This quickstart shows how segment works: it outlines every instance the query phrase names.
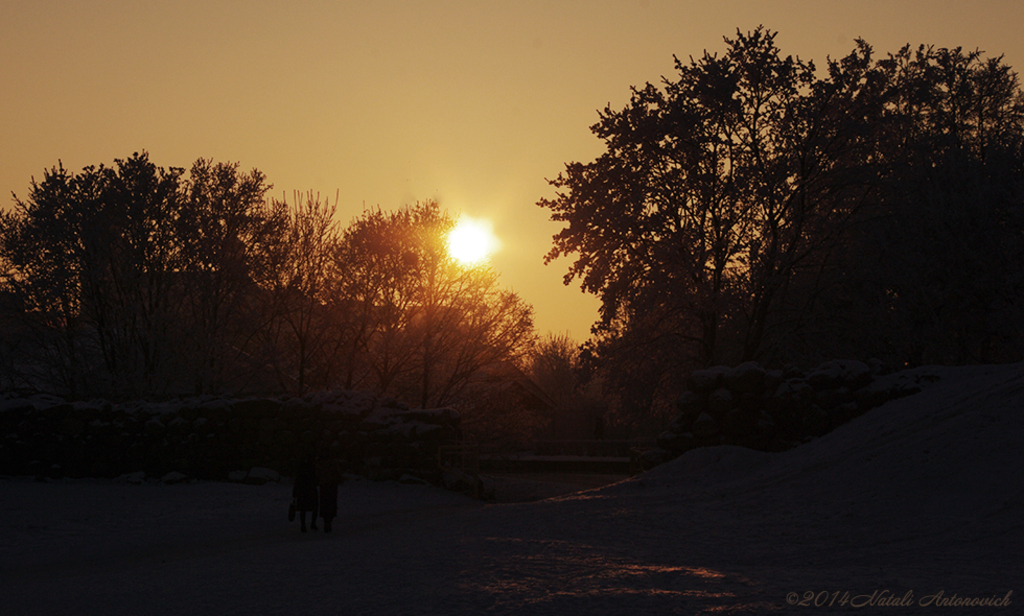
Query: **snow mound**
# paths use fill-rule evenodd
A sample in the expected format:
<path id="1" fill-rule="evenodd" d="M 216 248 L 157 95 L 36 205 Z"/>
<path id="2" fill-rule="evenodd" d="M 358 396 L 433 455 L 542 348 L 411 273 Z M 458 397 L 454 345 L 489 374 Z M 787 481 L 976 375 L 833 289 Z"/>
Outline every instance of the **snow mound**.
<path id="1" fill-rule="evenodd" d="M 675 485 L 680 487 L 690 484 L 726 483 L 747 478 L 770 462 L 772 454 L 735 446 L 719 446 L 694 449 L 671 461 L 644 473 L 638 481 L 642 481 L 647 485 Z"/>
<path id="2" fill-rule="evenodd" d="M 955 531 L 993 537 L 1004 531 L 1020 535 L 1019 523 L 1024 507 L 1024 425 L 1024 364 L 927 369 L 938 381 L 920 393 L 886 403 L 817 440 L 782 453 L 769 454 L 736 447 L 710 447 L 698 449 L 632 479 L 594 492 L 610 496 L 641 487 L 658 487 L 694 498 L 712 493 L 721 499 L 758 503 L 759 508 L 788 508 L 799 502 L 809 516 L 846 516 L 876 524 L 880 533 L 890 536 L 911 528 L 914 533 Z"/>

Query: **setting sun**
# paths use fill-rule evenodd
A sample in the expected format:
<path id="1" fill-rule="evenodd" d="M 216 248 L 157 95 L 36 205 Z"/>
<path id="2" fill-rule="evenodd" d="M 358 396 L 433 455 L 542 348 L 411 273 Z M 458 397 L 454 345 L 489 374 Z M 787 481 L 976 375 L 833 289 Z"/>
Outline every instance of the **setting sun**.
<path id="1" fill-rule="evenodd" d="M 456 260 L 465 265 L 472 265 L 486 260 L 499 246 L 499 242 L 493 233 L 492 226 L 488 221 L 473 219 L 463 215 L 456 226 L 450 233 L 448 237 L 448 247 L 450 255 Z"/>

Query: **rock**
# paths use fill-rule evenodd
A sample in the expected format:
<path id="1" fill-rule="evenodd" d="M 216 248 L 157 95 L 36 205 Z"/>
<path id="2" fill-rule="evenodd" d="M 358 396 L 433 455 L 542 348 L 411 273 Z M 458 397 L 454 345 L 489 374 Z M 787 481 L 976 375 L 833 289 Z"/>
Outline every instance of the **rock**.
<path id="1" fill-rule="evenodd" d="M 804 379 L 806 375 L 795 364 L 785 364 L 782 369 L 782 376 L 783 380 L 798 379 Z"/>
<path id="2" fill-rule="evenodd" d="M 166 426 L 168 433 L 179 435 L 187 434 L 192 428 L 192 423 L 184 418 L 179 416 L 172 419 Z"/>
<path id="3" fill-rule="evenodd" d="M 704 437 L 713 436 L 719 433 L 719 427 L 716 421 L 706 412 L 699 415 L 692 425 L 691 430 L 694 436 L 699 437 Z"/>
<path id="4" fill-rule="evenodd" d="M 328 416 L 335 416 L 352 421 L 363 418 L 360 413 L 360 409 L 354 408 L 346 404 L 337 402 L 323 404 L 321 408 L 321 413 Z"/>
<path id="5" fill-rule="evenodd" d="M 101 414 L 108 414 L 112 411 L 113 406 L 109 401 L 101 399 L 93 399 L 88 401 L 77 401 L 72 403 L 74 411 L 86 414 L 91 416 L 95 416 Z"/>
<path id="6" fill-rule="evenodd" d="M 829 410 L 846 403 L 852 401 L 852 394 L 849 388 L 842 386 L 837 388 L 818 391 L 814 397 L 814 404 L 825 410 Z"/>
<path id="7" fill-rule="evenodd" d="M 205 435 L 210 433 L 211 426 L 210 422 L 207 418 L 203 417 L 197 417 L 192 423 L 192 430 L 200 434 Z"/>
<path id="8" fill-rule="evenodd" d="M 408 485 L 430 485 L 428 482 L 419 477 L 413 475 L 407 474 L 403 474 L 398 478 L 398 483 Z"/>
<path id="9" fill-rule="evenodd" d="M 837 360 L 842 371 L 843 385 L 851 389 L 857 389 L 871 382 L 873 377 L 871 369 L 866 363 L 855 360 Z"/>
<path id="10" fill-rule="evenodd" d="M 804 412 L 803 421 L 805 429 L 808 434 L 816 437 L 824 435 L 831 427 L 830 419 L 827 413 L 822 409 L 814 404 Z"/>
<path id="11" fill-rule="evenodd" d="M 765 370 L 764 386 L 764 390 L 768 392 L 774 392 L 777 388 L 784 380 L 784 374 L 782 370 Z"/>
<path id="12" fill-rule="evenodd" d="M 47 394 L 35 394 L 29 398 L 30 403 L 38 410 L 47 409 L 58 407 L 68 406 L 63 398 Z"/>
<path id="13" fill-rule="evenodd" d="M 178 415 L 183 418 L 191 422 L 196 421 L 200 416 L 200 410 L 198 404 L 195 400 L 191 400 L 180 406 L 178 410 Z"/>
<path id="14" fill-rule="evenodd" d="M 277 443 L 286 448 L 292 448 L 298 443 L 298 439 L 294 431 L 288 430 L 282 430 L 276 433 L 276 439 Z"/>
<path id="15" fill-rule="evenodd" d="M 389 408 L 401 411 L 404 411 L 409 409 L 408 405 L 390 396 L 386 396 L 378 400 L 377 404 L 381 407 Z"/>
<path id="16" fill-rule="evenodd" d="M 699 414 L 705 410 L 706 404 L 706 397 L 697 394 L 691 391 L 685 391 L 677 398 L 676 407 L 678 412 L 687 423 L 693 421 Z"/>
<path id="17" fill-rule="evenodd" d="M 279 473 L 271 469 L 263 467 L 252 467 L 243 481 L 249 484 L 260 485 L 268 483 L 278 483 L 281 478 Z"/>
<path id="18" fill-rule="evenodd" d="M 933 383 L 941 380 L 941 376 L 936 372 L 934 366 L 923 366 L 917 368 L 911 369 L 904 372 L 905 375 L 916 383 L 921 384 Z"/>
<path id="19" fill-rule="evenodd" d="M 157 419 L 154 418 L 147 421 L 144 425 L 144 433 L 149 436 L 158 437 L 163 435 L 166 429 L 165 425 Z"/>
<path id="20" fill-rule="evenodd" d="M 790 408 L 794 410 L 801 410 L 811 403 L 815 394 L 814 390 L 807 382 L 802 379 L 790 379 L 781 383 L 770 400 L 770 411 L 777 412 L 785 408 Z"/>
<path id="21" fill-rule="evenodd" d="M 737 408 L 733 408 L 725 414 L 721 422 L 721 433 L 729 437 L 735 436 L 740 430 L 742 422 L 742 417 L 745 413 Z"/>
<path id="22" fill-rule="evenodd" d="M 313 409 L 313 405 L 300 398 L 291 398 L 281 404 L 280 411 L 281 418 L 299 419 L 309 417 Z M 334 405 L 341 409 L 348 408 Z M 340 411 L 331 411 L 335 413 Z"/>
<path id="23" fill-rule="evenodd" d="M 245 417 L 254 417 L 263 418 L 276 416 L 280 410 L 281 402 L 271 399 L 248 399 L 246 400 L 239 400 L 231 403 L 230 408 L 232 413 Z"/>
<path id="24" fill-rule="evenodd" d="M 868 410 L 891 400 L 915 394 L 921 391 L 921 387 L 912 376 L 905 373 L 897 373 L 876 378 L 872 383 L 854 392 L 854 397 L 861 410 Z"/>
<path id="25" fill-rule="evenodd" d="M 199 408 L 201 416 L 207 417 L 211 421 L 218 422 L 227 421 L 230 416 L 230 405 L 227 400 L 219 399 L 212 399 L 204 402 L 200 404 Z"/>
<path id="26" fill-rule="evenodd" d="M 658 447 L 667 450 L 680 454 L 694 447 L 695 443 L 694 435 L 689 432 L 677 432 L 667 431 L 660 434 L 656 441 Z"/>
<path id="27" fill-rule="evenodd" d="M 643 452 L 640 456 L 641 465 L 644 470 L 648 470 L 662 464 L 670 461 L 678 457 L 671 451 L 659 448 L 655 448 Z"/>
<path id="28" fill-rule="evenodd" d="M 761 394 L 749 393 L 744 393 L 739 395 L 735 407 L 743 411 L 750 412 L 754 412 L 761 409 L 763 405 L 763 398 Z"/>
<path id="29" fill-rule="evenodd" d="M 441 481 L 442 486 L 449 490 L 466 493 L 471 493 L 477 488 L 478 480 L 470 475 L 456 468 L 447 468 L 442 472 Z"/>
<path id="30" fill-rule="evenodd" d="M 345 405 L 351 413 L 357 414 L 361 416 L 366 416 L 372 412 L 376 404 L 376 399 L 371 392 L 363 392 L 348 392 L 352 395 L 346 399 Z"/>
<path id="31" fill-rule="evenodd" d="M 446 433 L 445 426 L 432 424 L 417 423 L 415 436 L 418 440 L 425 441 L 436 441 L 443 440 L 443 438 Z"/>
<path id="32" fill-rule="evenodd" d="M 314 406 L 319 407 L 329 403 L 345 404 L 352 399 L 355 394 L 369 393 L 371 399 L 376 399 L 372 393 L 368 392 L 354 392 L 338 389 L 332 390 L 324 390 L 307 393 L 303 399 Z"/>
<path id="33" fill-rule="evenodd" d="M 673 432 L 680 433 L 688 431 L 696 417 L 689 417 L 679 414 L 669 423 L 668 430 Z"/>
<path id="34" fill-rule="evenodd" d="M 0 413 L 20 414 L 35 410 L 34 404 L 29 400 L 21 398 L 15 398 L 17 399 L 12 399 L 0 401 Z"/>
<path id="35" fill-rule="evenodd" d="M 805 381 L 816 390 L 824 390 L 839 387 L 843 381 L 841 368 L 833 361 L 822 364 L 808 374 Z"/>
<path id="36" fill-rule="evenodd" d="M 86 424 L 83 420 L 77 417 L 66 417 L 61 423 L 58 429 L 61 434 L 68 437 L 72 437 L 80 435 L 85 431 Z"/>
<path id="37" fill-rule="evenodd" d="M 709 392 L 722 386 L 723 381 L 725 374 L 732 370 L 727 366 L 715 366 L 706 369 L 693 371 L 688 378 L 688 385 L 690 390 L 699 393 Z"/>
<path id="38" fill-rule="evenodd" d="M 852 360 L 835 360 L 822 364 L 807 376 L 807 380 L 815 389 L 820 390 L 845 386 L 855 389 L 862 387 L 872 380 L 871 369 L 863 362 Z"/>
<path id="39" fill-rule="evenodd" d="M 380 430 L 398 424 L 403 420 L 391 409 L 381 408 L 377 408 L 363 419 L 358 428 L 362 431 L 371 431 Z"/>
<path id="40" fill-rule="evenodd" d="M 451 408 L 440 408 L 436 409 L 419 409 L 407 410 L 399 409 L 393 414 L 406 422 L 419 422 L 427 424 L 442 425 L 457 425 L 460 421 L 460 416 L 458 412 Z"/>
<path id="41" fill-rule="evenodd" d="M 773 409 L 770 413 L 771 418 L 778 429 L 788 435 L 800 430 L 801 411 L 792 405 L 783 405 Z"/>
<path id="42" fill-rule="evenodd" d="M 893 370 L 884 362 L 877 358 L 870 358 L 867 363 L 873 376 L 884 376 L 890 374 Z"/>
<path id="43" fill-rule="evenodd" d="M 173 471 L 164 475 L 160 480 L 161 483 L 170 485 L 188 482 L 189 478 L 188 476 L 179 472 Z"/>
<path id="44" fill-rule="evenodd" d="M 711 392 L 708 397 L 708 411 L 714 417 L 723 417 L 734 405 L 734 399 L 733 395 L 728 389 L 720 388 Z"/>
<path id="45" fill-rule="evenodd" d="M 855 402 L 848 402 L 837 406 L 830 411 L 833 426 L 837 426 L 847 422 L 861 414 L 859 410 L 859 405 Z"/>
<path id="46" fill-rule="evenodd" d="M 741 394 L 744 393 L 759 394 L 764 390 L 765 376 L 765 371 L 760 365 L 755 362 L 745 362 L 726 372 L 723 377 L 723 386 L 735 393 Z"/>
<path id="47" fill-rule="evenodd" d="M 377 434 L 384 436 L 390 440 L 402 440 L 406 441 L 415 439 L 417 432 L 417 427 L 423 425 L 415 422 L 413 423 L 399 423 L 388 426 L 377 431 Z"/>
<path id="48" fill-rule="evenodd" d="M 146 472 L 141 471 L 131 473 L 122 475 L 117 477 L 116 481 L 124 482 L 137 485 L 144 483 L 146 479 Z"/>

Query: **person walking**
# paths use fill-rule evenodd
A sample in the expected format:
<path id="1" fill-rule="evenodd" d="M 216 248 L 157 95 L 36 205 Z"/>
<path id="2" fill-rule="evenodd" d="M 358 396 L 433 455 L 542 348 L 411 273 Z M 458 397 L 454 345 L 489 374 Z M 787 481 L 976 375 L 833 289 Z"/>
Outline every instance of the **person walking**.
<path id="1" fill-rule="evenodd" d="M 338 486 L 344 480 L 341 462 L 337 459 L 321 459 L 317 464 L 316 470 L 319 483 L 319 490 L 320 498 L 319 509 L 320 515 L 323 519 L 324 532 L 329 534 L 332 530 L 332 521 L 337 515 L 337 504 Z"/>
<path id="2" fill-rule="evenodd" d="M 307 532 L 306 521 L 307 512 L 312 514 L 311 525 L 312 530 L 316 531 L 319 504 L 316 469 L 312 456 L 305 456 L 299 465 L 293 488 L 293 496 L 300 521 L 300 529 L 303 533 Z"/>

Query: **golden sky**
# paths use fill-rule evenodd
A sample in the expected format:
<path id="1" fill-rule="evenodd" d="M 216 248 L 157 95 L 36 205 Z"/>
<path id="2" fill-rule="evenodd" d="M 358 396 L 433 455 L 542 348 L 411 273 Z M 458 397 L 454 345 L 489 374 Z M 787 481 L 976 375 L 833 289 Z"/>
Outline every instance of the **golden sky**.
<path id="1" fill-rule="evenodd" d="M 782 52 L 823 63 L 825 57 L 846 55 L 860 36 L 884 54 L 909 43 L 984 50 L 1019 69 L 1024 65 L 1024 3 L 1020 0 L 890 0 L 773 2 L 768 0 L 485 1 L 262 1 L 258 0 L 78 1 L 4 0 L 0 10 L 0 206 L 11 207 L 11 192 L 25 198 L 31 181 L 60 160 L 73 172 L 145 149 L 157 165 L 187 167 L 200 156 L 264 171 L 278 196 L 311 190 L 340 199 L 339 214 L 345 224 L 370 205 L 389 209 L 432 198 L 453 213 L 491 219 L 503 248 L 491 259 L 503 282 L 535 306 L 539 333 L 569 331 L 578 341 L 585 339 L 596 316 L 597 301 L 561 281 L 569 260 L 542 265 L 557 227 L 535 203 L 554 194 L 544 179 L 556 177 L 568 161 L 592 161 L 603 149 L 588 130 L 606 104 L 621 108 L 628 100 L 629 88 L 673 73 L 673 54 L 685 58 L 723 49 L 722 37 L 763 25 L 777 32 Z"/>

